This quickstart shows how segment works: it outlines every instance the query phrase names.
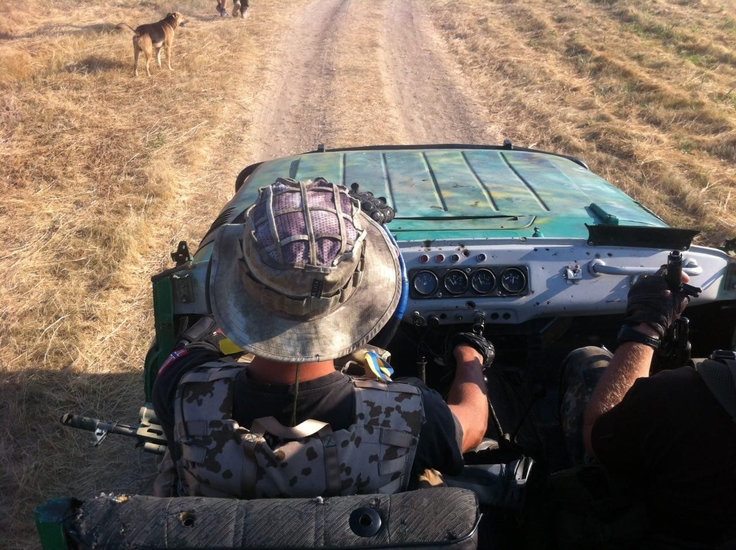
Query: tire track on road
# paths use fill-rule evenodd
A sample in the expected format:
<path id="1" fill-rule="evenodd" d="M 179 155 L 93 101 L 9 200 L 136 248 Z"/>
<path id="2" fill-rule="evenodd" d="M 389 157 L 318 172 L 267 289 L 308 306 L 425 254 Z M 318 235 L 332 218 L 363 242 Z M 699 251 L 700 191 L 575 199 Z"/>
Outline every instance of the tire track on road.
<path id="1" fill-rule="evenodd" d="M 403 127 L 402 140 L 407 143 L 501 143 L 500 131 L 487 121 L 486 109 L 472 94 L 472 85 L 446 51 L 444 44 L 434 30 L 425 14 L 421 0 L 388 0 L 383 49 L 385 60 L 385 90 L 390 104 L 394 105 L 395 111 Z"/>
<path id="2" fill-rule="evenodd" d="M 347 15 L 350 0 L 315 0 L 296 16 L 294 23 L 282 40 L 279 51 L 273 52 L 272 74 L 263 88 L 262 102 L 254 118 L 254 133 L 252 146 L 253 158 L 260 160 L 312 150 L 329 136 L 328 111 L 334 92 L 332 85 L 334 78 L 336 41 L 339 35 L 335 30 L 340 28 Z"/>

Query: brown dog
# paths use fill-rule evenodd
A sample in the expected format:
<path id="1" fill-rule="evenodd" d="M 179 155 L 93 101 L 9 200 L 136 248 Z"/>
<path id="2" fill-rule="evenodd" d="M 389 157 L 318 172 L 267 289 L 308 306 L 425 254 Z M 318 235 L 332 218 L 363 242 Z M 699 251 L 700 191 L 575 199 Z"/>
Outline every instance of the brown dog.
<path id="1" fill-rule="evenodd" d="M 138 76 L 138 64 L 140 53 L 143 52 L 146 58 L 146 72 L 150 78 L 150 63 L 153 56 L 153 50 L 156 49 L 156 57 L 159 68 L 162 68 L 161 61 L 161 50 L 165 49 L 168 69 L 173 71 L 171 64 L 171 50 L 176 29 L 186 23 L 181 13 L 177 12 L 171 12 L 163 19 L 155 23 L 141 25 L 134 29 L 125 23 L 118 24 L 118 28 L 126 27 L 134 32 L 133 42 L 134 50 L 134 76 Z"/>

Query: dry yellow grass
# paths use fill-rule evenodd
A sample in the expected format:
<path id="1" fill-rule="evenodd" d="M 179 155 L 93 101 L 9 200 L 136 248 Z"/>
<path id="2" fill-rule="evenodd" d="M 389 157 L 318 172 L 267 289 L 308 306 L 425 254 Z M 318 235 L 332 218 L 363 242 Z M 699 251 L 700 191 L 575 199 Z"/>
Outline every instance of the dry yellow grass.
<path id="1" fill-rule="evenodd" d="M 736 234 L 736 218 L 730 197 L 736 185 L 736 53 L 736 9 L 733 1 L 691 0 L 593 0 L 585 1 L 431 0 L 432 17 L 463 66 L 465 72 L 472 75 L 491 116 L 505 128 L 505 136 L 518 143 L 580 156 L 596 171 L 645 204 L 673 226 L 702 228 L 701 243 L 717 246 Z"/>
<path id="2" fill-rule="evenodd" d="M 181 239 L 194 245 L 231 193 L 236 172 L 255 159 L 242 154 L 252 133 L 255 90 L 270 65 L 273 48 L 299 10 L 310 5 L 310 0 L 256 0 L 246 21 L 219 20 L 212 0 L 186 0 L 177 4 L 120 0 L 112 5 L 69 0 L 0 1 L 0 269 L 0 530 L 9 549 L 36 547 L 32 509 L 47 498 L 115 490 L 148 490 L 155 460 L 133 449 L 131 440 L 111 437 L 100 448 L 89 450 L 88 435 L 61 428 L 57 417 L 68 411 L 132 423 L 143 398 L 142 363 L 152 332 L 149 277 L 170 264 L 169 254 Z M 705 229 L 700 241 L 715 246 L 736 233 L 732 194 L 736 188 L 736 55 L 736 10 L 732 0 L 526 0 L 427 0 L 422 4 L 471 83 L 489 118 L 514 143 L 581 156 L 596 171 L 640 200 L 673 225 Z M 347 143 L 384 141 L 387 128 L 365 112 L 370 96 L 381 92 L 375 81 L 357 84 L 365 67 L 375 62 L 378 39 L 355 31 L 344 39 L 371 58 L 362 65 L 355 58 L 335 75 L 341 106 L 329 115 Z M 153 78 L 132 78 L 131 36 L 114 28 L 121 21 L 136 25 L 157 20 L 175 8 L 191 20 L 175 37 L 172 71 L 153 69 Z M 376 0 L 368 9 L 378 17 L 389 0 Z M 355 105 L 346 109 L 344 101 L 353 94 Z M 358 84 L 360 93 L 345 92 Z"/>

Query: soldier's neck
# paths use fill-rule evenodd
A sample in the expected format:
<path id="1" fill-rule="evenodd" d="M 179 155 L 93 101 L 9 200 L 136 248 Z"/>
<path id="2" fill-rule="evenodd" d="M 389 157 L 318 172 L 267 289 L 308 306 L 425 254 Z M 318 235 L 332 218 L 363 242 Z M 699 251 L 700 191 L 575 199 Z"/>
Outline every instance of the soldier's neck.
<path id="1" fill-rule="evenodd" d="M 248 368 L 249 377 L 256 382 L 274 384 L 294 384 L 296 381 L 297 367 L 297 363 L 285 363 L 273 361 L 266 359 L 255 357 Z M 299 381 L 302 382 L 312 380 L 326 375 L 335 372 L 334 362 L 331 360 L 321 362 L 301 363 L 299 371 Z"/>

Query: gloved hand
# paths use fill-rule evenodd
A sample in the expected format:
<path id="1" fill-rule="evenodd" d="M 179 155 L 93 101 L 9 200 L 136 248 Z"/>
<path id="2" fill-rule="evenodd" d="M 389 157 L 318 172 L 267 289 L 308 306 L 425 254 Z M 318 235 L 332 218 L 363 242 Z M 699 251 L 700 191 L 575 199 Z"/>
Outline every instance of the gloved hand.
<path id="1" fill-rule="evenodd" d="M 672 292 L 668 290 L 665 274 L 667 266 L 662 266 L 655 274 L 641 276 L 631 288 L 628 294 L 625 324 L 631 326 L 644 323 L 657 332 L 660 338 L 664 336 L 668 328 L 683 312 L 689 302 L 689 296 L 682 292 Z"/>
<path id="2" fill-rule="evenodd" d="M 454 353 L 454 349 L 459 345 L 467 345 L 473 348 L 480 353 L 483 358 L 483 369 L 490 367 L 495 357 L 495 349 L 492 343 L 482 336 L 471 332 L 463 332 L 453 334 L 448 338 L 445 356 L 445 364 L 453 368 L 457 367 Z"/>
<path id="3" fill-rule="evenodd" d="M 383 225 L 389 223 L 394 219 L 395 213 L 393 209 L 388 204 L 385 197 L 375 197 L 371 191 L 360 191 L 359 183 L 353 183 L 348 194 L 360 202 L 361 210 L 378 223 Z"/>

